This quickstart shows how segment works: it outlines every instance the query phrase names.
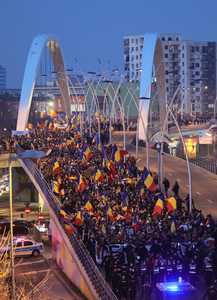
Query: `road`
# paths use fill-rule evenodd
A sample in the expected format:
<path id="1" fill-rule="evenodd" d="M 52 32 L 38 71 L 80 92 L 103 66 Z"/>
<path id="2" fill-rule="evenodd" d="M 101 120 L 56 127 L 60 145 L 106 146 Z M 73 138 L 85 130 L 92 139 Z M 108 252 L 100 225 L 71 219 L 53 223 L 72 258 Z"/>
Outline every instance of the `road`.
<path id="1" fill-rule="evenodd" d="M 217 175 L 213 174 L 209 172 L 204 169 L 197 166 L 191 165 L 192 179 L 192 185 L 193 197 L 196 207 L 200 209 L 206 214 L 211 213 L 217 219 Z M 163 159 L 164 175 L 169 179 L 171 186 L 174 184 L 175 180 L 177 180 L 180 186 L 182 196 L 186 196 L 188 193 L 188 178 L 186 162 L 185 160 L 167 155 L 164 155 Z M 139 167 L 144 167 L 146 160 L 146 150 L 140 146 L 138 156 L 138 160 L 137 162 Z M 150 150 L 150 167 L 152 171 L 157 171 L 157 154 L 155 150 Z M 132 145 L 131 142 L 134 136 L 134 133 L 127 133 L 127 149 L 131 154 L 135 155 L 135 146 Z M 121 133 L 115 133 L 113 136 L 113 141 L 117 143 L 120 147 L 123 145 L 122 141 L 122 137 Z"/>
<path id="2" fill-rule="evenodd" d="M 15 259 L 15 270 L 16 282 L 18 287 L 25 285 L 26 289 L 33 298 L 33 299 L 58 300 L 78 300 L 82 298 L 73 291 L 70 283 L 65 279 L 63 274 L 59 271 L 51 259 L 47 259 L 45 256 L 40 256 L 36 258 L 32 257 L 23 257 Z"/>

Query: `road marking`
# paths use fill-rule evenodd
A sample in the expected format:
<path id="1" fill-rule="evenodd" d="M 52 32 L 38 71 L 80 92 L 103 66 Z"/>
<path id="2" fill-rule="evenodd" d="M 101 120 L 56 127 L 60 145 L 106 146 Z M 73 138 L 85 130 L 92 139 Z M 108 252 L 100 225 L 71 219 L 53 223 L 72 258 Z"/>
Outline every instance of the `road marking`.
<path id="1" fill-rule="evenodd" d="M 201 195 L 201 193 L 200 192 L 196 192 L 197 195 Z"/>
<path id="2" fill-rule="evenodd" d="M 213 203 L 213 200 L 209 199 L 206 200 L 210 203 Z"/>
<path id="3" fill-rule="evenodd" d="M 44 273 L 49 271 L 51 270 L 47 268 L 47 269 L 35 271 L 25 272 L 18 272 L 19 277 L 21 275 L 35 275 L 39 273 Z"/>
<path id="4" fill-rule="evenodd" d="M 43 263 L 46 261 L 42 259 L 41 260 L 35 261 L 30 261 L 17 264 L 20 266 L 30 265 L 39 263 Z"/>

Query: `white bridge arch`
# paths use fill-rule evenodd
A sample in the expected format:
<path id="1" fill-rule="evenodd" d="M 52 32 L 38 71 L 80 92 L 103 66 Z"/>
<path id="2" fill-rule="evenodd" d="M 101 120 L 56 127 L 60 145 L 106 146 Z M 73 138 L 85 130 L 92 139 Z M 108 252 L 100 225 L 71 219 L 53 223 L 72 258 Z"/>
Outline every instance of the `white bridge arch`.
<path id="1" fill-rule="evenodd" d="M 140 86 L 140 92 L 139 111 L 138 122 L 139 130 L 138 134 L 140 140 L 148 140 L 148 130 L 150 107 L 151 103 L 153 74 L 154 68 L 156 73 L 154 75 L 156 80 L 159 84 L 159 91 L 158 95 L 160 107 L 160 126 L 162 126 L 165 116 L 166 106 L 165 99 L 166 95 L 165 90 L 165 75 L 163 59 L 163 51 L 160 38 L 159 38 L 157 33 L 148 33 L 144 35 L 144 40 L 142 56 L 142 60 Z"/>
<path id="2" fill-rule="evenodd" d="M 70 100 L 70 93 L 68 84 L 64 69 L 64 63 L 62 54 L 58 42 L 54 39 L 46 34 L 42 34 L 35 37 L 30 48 L 25 69 L 20 99 L 18 112 L 17 127 L 17 131 L 22 131 L 26 130 L 27 125 L 30 111 L 33 93 L 34 88 L 38 70 L 40 61 L 44 48 L 47 47 L 52 57 L 54 66 L 54 70 L 57 75 L 57 79 L 61 94 L 62 103 L 64 110 L 69 118 L 71 113 Z"/>

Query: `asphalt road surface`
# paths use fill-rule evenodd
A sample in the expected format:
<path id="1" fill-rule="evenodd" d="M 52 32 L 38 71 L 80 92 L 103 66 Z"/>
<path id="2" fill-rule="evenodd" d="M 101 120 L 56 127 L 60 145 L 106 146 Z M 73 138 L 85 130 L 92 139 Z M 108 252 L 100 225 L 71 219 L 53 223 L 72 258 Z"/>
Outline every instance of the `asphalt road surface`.
<path id="1" fill-rule="evenodd" d="M 217 175 L 211 173 L 202 168 L 191 164 L 192 180 L 192 193 L 194 202 L 196 207 L 200 209 L 206 214 L 210 213 L 217 218 Z M 188 177 L 186 161 L 182 159 L 168 155 L 163 155 L 163 174 L 168 178 L 170 182 L 171 187 L 174 183 L 176 179 L 180 186 L 180 191 L 182 196 L 187 196 L 189 188 L 188 183 Z M 138 166 L 142 168 L 146 163 L 146 149 L 141 147 L 140 146 L 138 156 Z M 155 150 L 150 150 L 150 169 L 157 172 L 157 154 Z M 135 134 L 131 133 L 127 133 L 127 144 L 126 148 L 131 154 L 135 155 L 135 146 L 132 145 L 131 142 Z M 123 144 L 123 139 L 121 133 L 117 133 L 113 135 L 113 142 L 115 142 L 122 147 Z"/>
<path id="2" fill-rule="evenodd" d="M 52 262 L 52 261 L 42 256 L 36 258 L 32 257 L 23 257 L 15 259 L 15 272 L 16 282 L 18 287 L 25 285 L 28 292 L 35 300 L 39 299 L 52 300 L 77 300 L 81 299 L 73 290 L 68 282 L 63 275 Z"/>

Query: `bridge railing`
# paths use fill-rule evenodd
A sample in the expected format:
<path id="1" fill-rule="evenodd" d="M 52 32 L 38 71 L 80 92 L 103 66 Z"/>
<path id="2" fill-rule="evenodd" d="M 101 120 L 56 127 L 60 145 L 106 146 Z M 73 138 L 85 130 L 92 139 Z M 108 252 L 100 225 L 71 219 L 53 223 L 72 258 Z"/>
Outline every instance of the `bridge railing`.
<path id="1" fill-rule="evenodd" d="M 215 160 L 208 159 L 204 158 L 197 158 L 195 159 L 191 159 L 189 160 L 191 164 L 193 164 L 207 170 L 208 171 L 214 174 L 217 174 L 217 161 Z M 177 155 L 176 156 L 183 159 L 186 159 L 185 155 L 182 153 L 177 153 Z"/>
<path id="2" fill-rule="evenodd" d="M 103 300 L 117 299 L 115 295 L 97 267 L 86 248 L 82 241 L 78 239 L 74 234 L 69 237 L 65 229 L 63 220 L 59 219 L 60 204 L 58 199 L 51 190 L 49 185 L 46 181 L 42 174 L 39 170 L 34 162 L 30 159 L 22 159 L 22 161 L 40 187 L 44 194 L 50 206 L 58 219 L 60 224 L 61 224 L 62 228 L 68 237 L 72 247 L 77 256 L 84 268 L 91 282 L 94 287 L 99 298 Z"/>

